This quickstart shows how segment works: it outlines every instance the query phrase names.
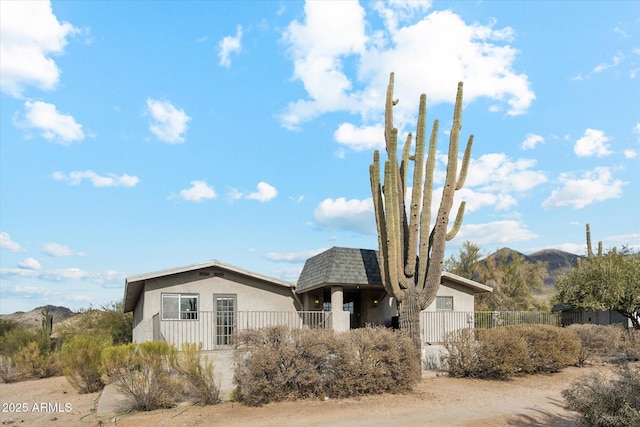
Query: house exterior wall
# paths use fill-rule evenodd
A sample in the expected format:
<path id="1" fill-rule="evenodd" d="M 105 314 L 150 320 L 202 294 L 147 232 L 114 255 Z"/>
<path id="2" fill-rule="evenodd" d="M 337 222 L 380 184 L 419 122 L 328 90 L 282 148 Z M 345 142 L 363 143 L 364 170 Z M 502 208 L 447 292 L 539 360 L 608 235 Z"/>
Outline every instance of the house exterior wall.
<path id="1" fill-rule="evenodd" d="M 296 302 L 291 289 L 281 285 L 273 284 L 254 278 L 227 271 L 221 272 L 224 276 L 220 277 L 212 271 L 207 278 L 200 275 L 201 271 L 189 271 L 183 273 L 156 278 L 145 281 L 143 292 L 134 312 L 134 323 L 133 338 L 134 342 L 153 341 L 153 317 L 158 314 L 161 323 L 162 293 L 186 293 L 198 295 L 198 311 L 211 312 L 215 310 L 214 295 L 236 295 L 236 311 L 296 311 Z M 201 320 L 188 320 L 192 322 Z"/>
<path id="2" fill-rule="evenodd" d="M 474 295 L 473 290 L 468 287 L 463 286 L 445 278 L 444 277 L 442 283 L 437 292 L 437 296 L 449 296 L 453 297 L 453 311 L 463 311 L 474 312 Z M 427 307 L 426 311 L 436 311 L 436 302 L 435 300 Z"/>

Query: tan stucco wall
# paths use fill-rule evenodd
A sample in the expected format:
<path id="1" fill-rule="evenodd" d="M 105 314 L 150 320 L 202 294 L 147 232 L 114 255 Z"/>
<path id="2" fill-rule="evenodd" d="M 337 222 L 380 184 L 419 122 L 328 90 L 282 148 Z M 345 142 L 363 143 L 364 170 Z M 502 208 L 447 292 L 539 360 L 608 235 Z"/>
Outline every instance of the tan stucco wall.
<path id="1" fill-rule="evenodd" d="M 474 312 L 474 295 L 472 290 L 468 287 L 460 285 L 443 277 L 443 281 L 438 291 L 437 296 L 453 296 L 453 311 L 457 311 Z M 436 302 L 435 300 L 427 307 L 426 311 L 436 311 Z"/>
<path id="2" fill-rule="evenodd" d="M 235 294 L 237 303 L 236 311 L 296 311 L 296 304 L 290 288 L 277 284 L 273 284 L 250 277 L 227 271 L 223 271 L 224 277 L 214 277 L 213 271 L 209 277 L 200 276 L 198 270 L 147 280 L 140 301 L 144 301 L 144 306 L 139 302 L 134 312 L 134 318 L 138 318 L 140 312 L 142 320 L 138 323 L 134 322 L 133 339 L 136 343 L 153 340 L 153 316 L 161 311 L 162 293 L 189 293 L 198 294 L 198 311 L 214 311 L 213 294 Z"/>

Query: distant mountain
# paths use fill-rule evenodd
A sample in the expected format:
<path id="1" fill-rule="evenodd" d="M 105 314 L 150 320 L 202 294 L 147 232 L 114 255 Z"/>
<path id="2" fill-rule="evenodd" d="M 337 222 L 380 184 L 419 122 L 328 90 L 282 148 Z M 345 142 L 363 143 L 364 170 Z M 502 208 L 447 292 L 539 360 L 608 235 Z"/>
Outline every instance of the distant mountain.
<path id="1" fill-rule="evenodd" d="M 53 317 L 54 325 L 73 316 L 74 313 L 68 308 L 60 306 L 47 305 L 47 306 L 38 307 L 28 312 L 19 311 L 11 314 L 0 315 L 0 318 L 4 320 L 12 320 L 25 327 L 41 327 L 42 323 L 42 312 L 48 308 L 50 313 Z"/>
<path id="2" fill-rule="evenodd" d="M 577 266 L 578 259 L 583 257 L 574 254 L 556 249 L 544 249 L 528 255 L 522 253 L 505 247 L 500 249 L 489 255 L 481 262 L 497 257 L 506 258 L 509 262 L 514 256 L 518 255 L 524 258 L 525 262 L 531 263 L 542 262 L 546 265 L 547 274 L 544 280 L 544 288 L 543 295 L 551 295 L 555 290 L 555 286 L 557 278 L 567 273 Z"/>

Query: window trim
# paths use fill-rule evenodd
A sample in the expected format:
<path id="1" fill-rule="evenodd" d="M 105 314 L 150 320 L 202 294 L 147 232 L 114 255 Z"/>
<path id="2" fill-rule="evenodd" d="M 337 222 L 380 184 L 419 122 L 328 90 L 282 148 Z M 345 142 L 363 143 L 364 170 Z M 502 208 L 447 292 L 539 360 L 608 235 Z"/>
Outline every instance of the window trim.
<path id="1" fill-rule="evenodd" d="M 181 321 L 188 320 L 197 321 L 199 317 L 198 315 L 199 305 L 199 294 L 195 293 L 184 293 L 173 292 L 169 293 L 161 293 L 161 309 L 162 313 L 161 320 L 166 321 Z M 177 317 L 167 317 L 165 314 L 165 297 L 177 297 L 178 305 L 178 312 L 167 312 L 172 314 L 177 313 Z M 195 298 L 196 306 L 194 311 L 181 311 L 182 302 L 182 298 L 187 299 Z"/>
<path id="2" fill-rule="evenodd" d="M 436 296 L 436 311 L 454 311 L 454 297 L 452 296 Z M 444 301 L 450 301 L 450 307 L 452 308 L 439 308 L 439 302 L 443 302 Z"/>

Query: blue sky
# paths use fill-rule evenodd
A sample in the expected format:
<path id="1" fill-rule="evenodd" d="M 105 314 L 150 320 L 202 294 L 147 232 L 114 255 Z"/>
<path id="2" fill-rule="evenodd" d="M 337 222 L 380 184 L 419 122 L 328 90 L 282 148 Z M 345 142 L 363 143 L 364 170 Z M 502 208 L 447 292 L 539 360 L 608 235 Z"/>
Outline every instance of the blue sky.
<path id="1" fill-rule="evenodd" d="M 216 259 L 267 275 L 295 281 L 307 257 L 333 246 L 377 248 L 368 172 L 374 149 L 383 147 L 382 118 L 386 86 L 391 70 L 396 75 L 396 123 L 402 137 L 414 129 L 419 95 L 428 93 L 427 121 L 441 120 L 436 194 L 440 189 L 457 81 L 465 81 L 462 139 L 475 134 L 470 173 L 456 201 L 467 200 L 467 213 L 457 238 L 447 244 L 450 254 L 468 239 L 489 252 L 507 246 L 528 254 L 547 247 L 585 254 L 585 224 L 590 222 L 594 240 L 602 240 L 606 247 L 625 245 L 640 249 L 640 2 L 542 2 L 536 1 L 504 2 L 221 2 L 15 2 L 1 1 L 0 218 L 0 313 L 6 313 L 52 303 L 73 308 L 97 307 L 122 299 L 125 276 Z"/>

